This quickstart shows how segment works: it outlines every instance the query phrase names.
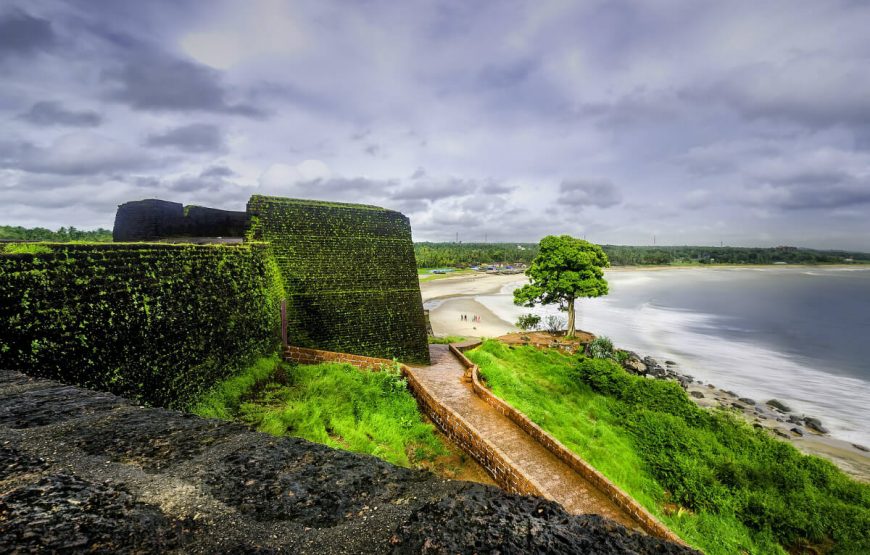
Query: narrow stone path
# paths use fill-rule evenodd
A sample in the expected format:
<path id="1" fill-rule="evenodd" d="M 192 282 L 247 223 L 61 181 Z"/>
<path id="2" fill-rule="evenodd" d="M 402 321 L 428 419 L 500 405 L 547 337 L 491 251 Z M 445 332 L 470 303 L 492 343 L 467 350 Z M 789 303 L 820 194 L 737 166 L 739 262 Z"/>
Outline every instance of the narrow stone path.
<path id="1" fill-rule="evenodd" d="M 542 486 L 546 494 L 559 503 L 568 511 L 575 514 L 599 514 L 617 521 L 630 528 L 640 530 L 638 523 L 616 505 L 602 492 L 530 436 L 512 421 L 494 409 L 475 394 L 470 384 L 463 381 L 465 369 L 446 345 L 430 345 L 431 367 L 411 367 L 412 374 L 424 384 L 439 401 L 458 413 L 477 429 L 480 434 L 504 452 L 513 464 L 535 480 Z"/>

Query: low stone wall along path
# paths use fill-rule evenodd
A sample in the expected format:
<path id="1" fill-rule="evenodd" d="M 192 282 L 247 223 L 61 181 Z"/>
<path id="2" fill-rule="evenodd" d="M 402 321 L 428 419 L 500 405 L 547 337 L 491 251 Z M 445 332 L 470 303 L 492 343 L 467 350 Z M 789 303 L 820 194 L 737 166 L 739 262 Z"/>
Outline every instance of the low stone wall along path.
<path id="1" fill-rule="evenodd" d="M 509 460 L 512 466 L 533 480 L 545 496 L 559 503 L 568 511 L 575 514 L 599 514 L 617 521 L 630 528 L 640 530 L 639 524 L 596 487 L 548 450 L 511 420 L 496 410 L 475 394 L 471 384 L 465 379 L 466 369 L 446 345 L 430 345 L 431 366 L 409 366 L 411 373 L 439 402 L 460 415 L 484 438 L 496 446 Z"/>

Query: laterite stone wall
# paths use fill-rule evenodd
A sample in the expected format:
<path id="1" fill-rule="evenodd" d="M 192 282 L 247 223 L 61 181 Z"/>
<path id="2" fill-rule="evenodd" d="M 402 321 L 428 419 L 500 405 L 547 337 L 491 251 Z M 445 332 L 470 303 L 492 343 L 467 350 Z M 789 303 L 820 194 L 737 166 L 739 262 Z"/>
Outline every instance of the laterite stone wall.
<path id="1" fill-rule="evenodd" d="M 288 295 L 289 343 L 306 347 L 415 362 L 429 362 L 426 329 L 409 221 L 403 214 L 378 207 L 259 196 L 253 196 L 247 206 L 251 219 L 249 238 L 270 243 Z"/>
<path id="2" fill-rule="evenodd" d="M 277 269 L 264 244 L 202 246 L 135 243 L 118 244 L 37 244 L 32 250 L 37 254 L 0 254 L 0 368 L 106 391 L 157 405 L 182 408 L 189 400 L 276 345 L 280 323 L 278 305 L 285 292 Z"/>

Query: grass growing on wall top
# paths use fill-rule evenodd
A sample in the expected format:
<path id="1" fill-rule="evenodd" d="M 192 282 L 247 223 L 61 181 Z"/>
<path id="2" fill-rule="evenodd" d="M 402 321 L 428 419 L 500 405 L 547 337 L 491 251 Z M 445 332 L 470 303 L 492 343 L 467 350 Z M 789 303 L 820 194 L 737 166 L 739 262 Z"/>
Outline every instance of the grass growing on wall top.
<path id="1" fill-rule="evenodd" d="M 441 337 L 435 336 L 429 336 L 428 341 L 429 344 L 444 344 L 459 343 L 464 341 L 467 339 L 463 336 L 459 336 L 450 335 Z"/>
<path id="2" fill-rule="evenodd" d="M 530 347 L 511 348 L 495 341 L 487 341 L 479 348 L 468 352 L 495 394 L 509 402 L 624 489 L 684 539 L 709 554 L 802 552 L 808 546 L 822 553 L 870 553 L 870 488 L 849 478 L 826 460 L 801 454 L 789 444 L 777 440 L 722 411 L 709 412 L 696 406 L 676 383 L 644 379 L 629 374 L 612 361 L 588 359 Z"/>
<path id="3" fill-rule="evenodd" d="M 399 466 L 437 469 L 440 458 L 450 454 L 431 424 L 424 421 L 398 370 L 374 372 L 363 371 L 346 364 L 292 365 L 281 362 L 277 356 L 261 358 L 244 372 L 221 383 L 192 407 L 192 411 L 200 416 L 243 421 L 261 431 L 278 436 L 295 436 L 336 448 L 373 455 Z"/>

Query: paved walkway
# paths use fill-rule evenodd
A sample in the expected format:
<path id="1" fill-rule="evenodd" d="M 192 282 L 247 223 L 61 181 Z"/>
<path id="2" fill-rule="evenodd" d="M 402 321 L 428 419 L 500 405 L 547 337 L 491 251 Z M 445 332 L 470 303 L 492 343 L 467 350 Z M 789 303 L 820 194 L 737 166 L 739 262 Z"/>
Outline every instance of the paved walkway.
<path id="1" fill-rule="evenodd" d="M 576 514 L 595 513 L 615 520 L 633 529 L 640 530 L 639 525 L 599 490 L 549 451 L 509 419 L 498 412 L 476 395 L 470 384 L 463 382 L 464 368 L 446 345 L 429 345 L 432 365 L 427 367 L 410 367 L 413 374 L 422 382 L 440 402 L 454 410 L 466 419 L 481 435 L 501 449 L 514 465 L 536 480 L 550 497 L 558 502 L 568 511 Z"/>

